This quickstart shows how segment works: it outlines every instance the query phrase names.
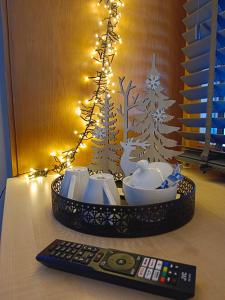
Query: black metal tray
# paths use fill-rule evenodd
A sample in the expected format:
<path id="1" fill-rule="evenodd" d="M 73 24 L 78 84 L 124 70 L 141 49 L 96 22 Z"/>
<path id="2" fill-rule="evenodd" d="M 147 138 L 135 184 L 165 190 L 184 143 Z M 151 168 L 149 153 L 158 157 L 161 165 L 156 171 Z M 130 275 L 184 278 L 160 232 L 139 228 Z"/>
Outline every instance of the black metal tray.
<path id="1" fill-rule="evenodd" d="M 195 206 L 195 185 L 193 181 L 185 176 L 179 184 L 178 191 L 180 195 L 179 199 L 161 203 L 140 206 L 120 205 L 115 206 L 109 205 L 90 204 L 66 198 L 59 194 L 63 177 L 61 176 L 54 180 L 51 186 L 52 192 L 52 208 L 55 218 L 64 225 L 77 231 L 94 235 L 116 237 L 134 237 L 149 236 L 167 232 L 178 228 L 184 225 L 191 220 L 194 214 Z M 115 180 L 118 187 L 122 186 L 122 180 Z"/>

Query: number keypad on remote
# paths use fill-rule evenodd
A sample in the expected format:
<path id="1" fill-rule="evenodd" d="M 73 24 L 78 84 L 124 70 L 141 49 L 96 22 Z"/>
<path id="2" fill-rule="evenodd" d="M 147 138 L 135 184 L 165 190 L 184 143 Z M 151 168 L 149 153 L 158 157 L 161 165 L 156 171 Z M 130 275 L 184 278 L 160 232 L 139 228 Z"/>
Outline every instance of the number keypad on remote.
<path id="1" fill-rule="evenodd" d="M 99 249 L 96 247 L 88 246 L 86 245 L 69 242 L 65 243 L 62 241 L 63 242 L 52 244 L 49 248 L 49 255 L 56 258 L 61 259 L 65 259 L 69 261 L 82 263 L 84 264 L 88 264 L 95 255 L 96 253 Z"/>

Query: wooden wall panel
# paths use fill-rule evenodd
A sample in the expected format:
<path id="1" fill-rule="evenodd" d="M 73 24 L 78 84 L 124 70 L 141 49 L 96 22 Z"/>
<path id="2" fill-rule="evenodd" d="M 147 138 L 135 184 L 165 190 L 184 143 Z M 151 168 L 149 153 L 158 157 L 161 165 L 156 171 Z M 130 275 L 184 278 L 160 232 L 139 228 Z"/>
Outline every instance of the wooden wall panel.
<path id="1" fill-rule="evenodd" d="M 74 140 L 73 130 L 81 130 L 83 125 L 78 116 L 74 113 L 78 101 L 88 98 L 91 94 L 93 86 L 83 80 L 85 75 L 93 75 L 96 67 L 90 59 L 90 52 L 95 42 L 94 34 L 99 30 L 98 24 L 99 12 L 95 5 L 98 0 L 16 0 L 7 0 L 7 8 L 9 31 L 9 49 L 10 53 L 16 140 L 19 173 L 23 173 L 31 167 L 39 168 L 52 165 L 49 153 L 54 150 L 63 150 L 73 146 Z M 125 7 L 122 12 L 122 17 L 119 30 L 124 42 L 120 47 L 113 66 L 116 83 L 118 75 L 126 75 L 126 79 L 132 79 L 136 82 L 138 89 L 142 89 L 149 67 L 152 53 L 156 52 L 159 58 L 157 62 L 159 69 L 162 73 L 162 81 L 166 91 L 171 98 L 181 101 L 179 93 L 182 84 L 179 78 L 182 71 L 180 64 L 182 60 L 181 48 L 183 44 L 181 34 L 184 30 L 182 23 L 184 12 L 182 8 L 183 1 L 177 0 L 125 0 Z M 77 155 L 77 163 L 81 164 L 90 161 L 90 148 Z M 178 115 L 182 112 L 177 108 L 173 108 L 173 112 Z M 117 96 L 115 102 L 119 101 Z"/>

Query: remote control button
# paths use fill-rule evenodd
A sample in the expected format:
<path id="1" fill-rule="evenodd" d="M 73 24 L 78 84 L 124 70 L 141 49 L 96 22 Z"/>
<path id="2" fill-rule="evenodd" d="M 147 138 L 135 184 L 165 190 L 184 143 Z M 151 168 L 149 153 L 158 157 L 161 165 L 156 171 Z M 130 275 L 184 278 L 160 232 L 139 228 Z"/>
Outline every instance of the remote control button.
<path id="1" fill-rule="evenodd" d="M 80 257 L 78 256 L 74 256 L 72 260 L 77 262 L 78 261 Z"/>
<path id="2" fill-rule="evenodd" d="M 171 277 L 167 277 L 166 280 L 167 283 L 170 283 L 171 281 Z"/>
<path id="3" fill-rule="evenodd" d="M 169 267 L 169 262 L 164 262 L 163 265 L 167 267 Z"/>
<path id="4" fill-rule="evenodd" d="M 138 261 L 142 260 L 141 259 L 141 256 L 138 255 L 136 259 Z"/>
<path id="5" fill-rule="evenodd" d="M 101 267 L 104 267 L 106 265 L 106 261 L 102 261 L 100 264 Z"/>
<path id="6" fill-rule="evenodd" d="M 176 285 L 177 281 L 177 279 L 176 278 L 172 278 L 171 280 L 171 284 L 174 285 Z"/>
<path id="7" fill-rule="evenodd" d="M 70 247 L 71 249 L 72 247 L 72 249 L 76 247 L 77 244 L 76 243 L 72 243 Z"/>
<path id="8" fill-rule="evenodd" d="M 89 258 L 86 258 L 84 261 L 85 264 L 89 264 L 90 260 Z"/>
<path id="9" fill-rule="evenodd" d="M 51 251 L 49 254 L 50 256 L 54 256 L 56 252 L 55 250 Z"/>
<path id="10" fill-rule="evenodd" d="M 171 271 L 172 270 L 168 271 L 168 275 L 172 275 L 174 273 Z"/>
<path id="11" fill-rule="evenodd" d="M 66 259 L 69 260 L 71 259 L 73 255 L 71 254 L 70 254 L 66 256 Z"/>
<path id="12" fill-rule="evenodd" d="M 153 272 L 153 269 L 149 268 L 148 268 L 145 274 L 145 279 L 146 279 L 150 280 Z"/>
<path id="13" fill-rule="evenodd" d="M 66 241 L 61 241 L 60 244 L 62 246 L 66 244 Z"/>
<path id="14" fill-rule="evenodd" d="M 135 275 L 136 271 L 136 269 L 134 268 L 130 271 L 130 275 Z"/>
<path id="15" fill-rule="evenodd" d="M 73 249 L 69 248 L 71 247 L 67 248 L 65 252 L 68 253 Z"/>
<path id="16" fill-rule="evenodd" d="M 149 266 L 149 268 L 154 268 L 156 263 L 156 259 L 150 259 Z"/>
<path id="17" fill-rule="evenodd" d="M 61 255 L 61 252 L 58 252 L 53 256 L 58 257 Z"/>
<path id="18" fill-rule="evenodd" d="M 101 253 L 96 254 L 96 255 L 93 261 L 95 262 L 99 262 L 103 256 L 104 254 L 100 252 Z"/>
<path id="19" fill-rule="evenodd" d="M 160 271 L 158 270 L 154 270 L 152 277 L 152 281 L 158 281 L 160 275 Z"/>
<path id="20" fill-rule="evenodd" d="M 83 250 L 88 250 L 89 246 L 85 245 L 84 245 L 82 249 Z"/>
<path id="21" fill-rule="evenodd" d="M 60 258 L 65 258 L 66 254 L 67 253 L 62 253 L 60 256 Z"/>
<path id="22" fill-rule="evenodd" d="M 66 247 L 62 247 L 61 250 L 61 251 L 65 251 L 66 249 Z"/>
<path id="23" fill-rule="evenodd" d="M 149 263 L 150 258 L 146 257 L 145 257 L 142 262 L 142 266 L 145 267 L 147 267 Z"/>
<path id="24" fill-rule="evenodd" d="M 84 262 L 85 259 L 83 257 L 79 257 L 78 261 L 80 262 Z"/>
<path id="25" fill-rule="evenodd" d="M 179 266 L 177 265 L 175 265 L 175 269 L 178 270 L 179 268 Z"/>
<path id="26" fill-rule="evenodd" d="M 173 274 L 173 277 L 177 277 L 178 275 L 177 271 L 176 273 L 175 271 Z"/>
<path id="27" fill-rule="evenodd" d="M 168 267 L 163 267 L 163 272 L 167 273 L 168 271 Z"/>
<path id="28" fill-rule="evenodd" d="M 87 257 L 90 258 L 94 257 L 96 255 L 93 253 L 88 253 Z"/>
<path id="29" fill-rule="evenodd" d="M 173 269 L 174 267 L 174 265 L 172 264 L 170 264 L 170 269 Z"/>
<path id="30" fill-rule="evenodd" d="M 84 253 L 85 252 L 81 250 L 77 252 L 77 256 L 78 255 L 82 256 Z"/>
<path id="31" fill-rule="evenodd" d="M 138 275 L 137 276 L 141 278 L 143 278 L 145 273 L 146 269 L 145 267 L 141 267 L 138 272 Z"/>
<path id="32" fill-rule="evenodd" d="M 55 249 L 56 251 L 60 250 L 61 246 L 59 245 L 55 247 Z"/>
<path id="33" fill-rule="evenodd" d="M 166 279 L 165 277 L 161 277 L 160 280 L 161 283 L 165 283 Z"/>
<path id="34" fill-rule="evenodd" d="M 97 252 L 99 249 L 100 248 L 92 247 L 91 250 L 93 252 Z"/>
<path id="35" fill-rule="evenodd" d="M 126 264 L 126 260 L 124 259 L 119 259 L 115 262 L 119 265 L 125 265 Z"/>
<path id="36" fill-rule="evenodd" d="M 80 249 L 82 245 L 81 244 L 77 244 L 76 247 L 76 249 Z"/>
<path id="37" fill-rule="evenodd" d="M 78 251 L 76 249 L 72 249 L 71 252 L 73 254 L 74 254 Z"/>
<path id="38" fill-rule="evenodd" d="M 155 268 L 157 270 L 161 270 L 163 265 L 163 261 L 161 260 L 157 260 L 157 262 Z"/>

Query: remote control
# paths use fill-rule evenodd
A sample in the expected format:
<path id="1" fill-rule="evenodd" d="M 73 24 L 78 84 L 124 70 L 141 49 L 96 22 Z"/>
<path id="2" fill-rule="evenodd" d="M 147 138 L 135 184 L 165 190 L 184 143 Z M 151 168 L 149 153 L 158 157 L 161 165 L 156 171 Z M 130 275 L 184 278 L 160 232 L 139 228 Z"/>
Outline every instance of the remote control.
<path id="1" fill-rule="evenodd" d="M 141 255 L 112 249 L 108 249 L 77 243 L 60 240 L 54 240 L 50 245 L 37 255 L 36 259 L 40 262 L 49 267 L 93 278 L 139 290 L 152 293 L 171 298 L 178 299 L 187 299 L 194 296 L 195 286 L 196 267 L 194 266 Z"/>

